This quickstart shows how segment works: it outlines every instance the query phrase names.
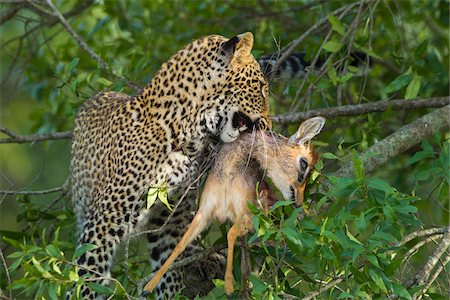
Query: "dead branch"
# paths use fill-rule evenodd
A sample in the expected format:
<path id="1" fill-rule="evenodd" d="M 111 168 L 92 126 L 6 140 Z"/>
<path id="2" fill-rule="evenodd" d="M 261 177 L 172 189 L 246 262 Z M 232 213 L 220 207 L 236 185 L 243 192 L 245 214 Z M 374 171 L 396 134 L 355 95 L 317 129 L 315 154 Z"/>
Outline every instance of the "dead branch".
<path id="1" fill-rule="evenodd" d="M 32 143 L 46 141 L 51 140 L 70 139 L 72 136 L 72 132 L 70 131 L 51 133 L 46 134 L 24 135 L 19 135 L 4 127 L 0 127 L 0 131 L 10 137 L 8 138 L 0 139 L 0 144 L 13 143 L 19 144 L 26 143 Z"/>
<path id="2" fill-rule="evenodd" d="M 363 160 L 365 172 L 369 173 L 377 167 L 422 141 L 426 138 L 444 129 L 449 127 L 450 121 L 449 117 L 450 113 L 450 105 L 438 109 L 402 127 L 398 130 L 360 154 Z M 353 163 L 349 162 L 336 172 L 336 175 L 344 177 L 352 175 Z"/>
<path id="3" fill-rule="evenodd" d="M 381 112 L 389 109 L 398 110 L 408 110 L 426 108 L 441 107 L 450 104 L 450 96 L 439 97 L 416 99 L 415 100 L 399 99 L 387 101 L 379 101 L 362 104 L 326 108 L 311 110 L 304 112 L 291 113 L 289 114 L 270 117 L 275 123 L 282 124 L 297 123 L 315 116 L 322 116 L 327 118 L 331 118 L 345 116 L 365 114 L 373 112 Z"/>

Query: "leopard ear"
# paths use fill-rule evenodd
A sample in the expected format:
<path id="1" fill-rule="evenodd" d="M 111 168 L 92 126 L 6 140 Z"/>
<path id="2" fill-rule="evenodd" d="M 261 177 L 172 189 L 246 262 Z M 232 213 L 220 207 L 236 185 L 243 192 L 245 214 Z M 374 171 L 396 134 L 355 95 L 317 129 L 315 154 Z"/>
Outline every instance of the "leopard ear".
<path id="1" fill-rule="evenodd" d="M 247 33 L 240 34 L 230 39 L 222 45 L 223 50 L 227 53 L 230 58 L 230 63 L 233 68 L 237 68 L 244 65 L 250 63 L 253 59 L 251 55 L 251 51 L 253 46 L 254 38 L 252 32 L 245 32 Z"/>

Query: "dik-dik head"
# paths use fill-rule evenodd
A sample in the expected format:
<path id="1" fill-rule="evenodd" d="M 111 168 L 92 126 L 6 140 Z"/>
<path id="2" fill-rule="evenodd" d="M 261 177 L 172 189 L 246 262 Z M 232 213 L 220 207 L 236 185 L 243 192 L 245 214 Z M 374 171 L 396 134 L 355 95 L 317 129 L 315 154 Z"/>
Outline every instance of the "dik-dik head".
<path id="1" fill-rule="evenodd" d="M 304 191 L 310 174 L 313 170 L 318 157 L 318 153 L 314 152 L 311 140 L 320 133 L 325 123 L 325 118 L 321 117 L 315 117 L 304 121 L 299 127 L 296 133 L 282 142 L 278 141 L 276 147 L 268 147 L 274 149 L 268 149 L 267 170 L 268 175 L 272 180 L 275 185 L 280 191 L 285 199 L 294 199 L 297 205 L 302 205 L 304 198 Z"/>

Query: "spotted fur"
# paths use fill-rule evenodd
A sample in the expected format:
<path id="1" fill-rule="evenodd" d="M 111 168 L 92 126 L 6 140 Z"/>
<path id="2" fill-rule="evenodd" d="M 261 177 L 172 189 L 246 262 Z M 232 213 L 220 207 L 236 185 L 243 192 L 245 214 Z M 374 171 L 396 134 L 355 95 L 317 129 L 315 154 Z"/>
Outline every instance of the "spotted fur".
<path id="1" fill-rule="evenodd" d="M 133 97 L 117 92 L 101 92 L 86 102 L 80 109 L 75 121 L 71 165 L 72 193 L 74 208 L 77 218 L 80 244 L 90 243 L 96 245 L 96 249 L 87 252 L 75 262 L 80 265 L 79 275 L 108 277 L 113 263 L 114 252 L 119 244 L 141 227 L 156 228 L 162 225 L 168 214 L 159 204 L 146 210 L 143 197 L 151 187 L 167 187 L 170 199 L 187 187 L 198 174 L 210 148 L 217 141 L 232 142 L 244 131 L 254 126 L 265 129 L 270 126 L 267 82 L 258 63 L 250 53 L 253 42 L 253 34 L 245 33 L 229 39 L 216 35 L 204 37 L 189 44 L 165 62 L 142 92 Z M 148 235 L 150 250 L 150 258 L 153 268 L 157 268 L 168 256 L 190 222 L 195 208 L 194 195 L 185 199 L 163 231 Z M 183 287 L 184 272 L 179 270 L 167 274 L 157 288 L 159 300 L 170 296 Z M 86 299 L 94 299 L 97 294 L 84 285 L 80 294 Z M 208 269 L 217 262 L 213 259 L 203 266 Z M 199 247 L 192 245 L 193 251 Z"/>

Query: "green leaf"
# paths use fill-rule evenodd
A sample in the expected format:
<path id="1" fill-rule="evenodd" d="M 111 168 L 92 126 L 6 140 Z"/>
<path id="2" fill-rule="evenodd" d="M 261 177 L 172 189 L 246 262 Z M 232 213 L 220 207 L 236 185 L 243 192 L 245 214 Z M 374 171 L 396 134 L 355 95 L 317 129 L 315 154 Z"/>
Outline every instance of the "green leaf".
<path id="1" fill-rule="evenodd" d="M 48 293 L 51 300 L 58 300 L 58 298 L 59 298 L 57 293 L 58 289 L 58 284 L 56 283 L 51 283 L 47 286 L 48 290 Z"/>
<path id="2" fill-rule="evenodd" d="M 17 251 L 15 252 L 14 252 L 8 255 L 7 257 L 10 258 L 16 258 L 21 257 L 25 254 L 23 252 Z"/>
<path id="3" fill-rule="evenodd" d="M 273 211 L 277 208 L 280 207 L 288 206 L 293 205 L 294 202 L 293 201 L 289 201 L 286 200 L 282 201 L 278 201 L 272 206 L 270 210 Z"/>
<path id="4" fill-rule="evenodd" d="M 378 262 L 378 260 L 376 256 L 372 254 L 369 254 L 364 257 L 368 260 L 366 261 L 368 261 L 373 265 L 379 268 L 380 268 L 380 266 Z"/>
<path id="5" fill-rule="evenodd" d="M 69 273 L 69 280 L 73 282 L 78 282 L 79 278 L 79 276 L 77 272 L 73 270 L 72 269 Z"/>
<path id="6" fill-rule="evenodd" d="M 387 289 L 385 284 L 382 278 L 380 271 L 374 268 L 370 267 L 369 266 L 368 273 L 370 277 L 374 282 L 383 292 L 387 293 Z"/>
<path id="7" fill-rule="evenodd" d="M 341 35 L 343 35 L 345 34 L 345 30 L 343 25 L 341 21 L 336 17 L 333 15 L 329 15 L 328 17 L 328 21 L 330 22 L 332 29 Z"/>
<path id="8" fill-rule="evenodd" d="M 286 227 L 282 229 L 282 230 L 287 240 L 287 243 L 289 247 L 292 251 L 296 253 L 300 253 L 300 252 L 303 248 L 304 247 L 300 237 L 299 232 L 294 229 L 289 227 Z"/>
<path id="9" fill-rule="evenodd" d="M 410 83 L 413 77 L 413 75 L 408 73 L 407 74 L 403 74 L 394 79 L 388 86 L 384 88 L 384 92 L 387 93 L 392 93 L 397 91 L 404 87 Z"/>
<path id="10" fill-rule="evenodd" d="M 416 152 L 412 157 L 407 160 L 406 165 L 410 165 L 415 163 L 426 158 L 430 158 L 434 157 L 434 153 L 433 152 L 425 151 L 418 151 L 420 152 Z"/>
<path id="11" fill-rule="evenodd" d="M 336 257 L 333 252 L 328 245 L 322 245 L 320 249 L 320 251 L 322 255 L 325 259 L 331 260 L 335 260 L 336 258 Z"/>
<path id="12" fill-rule="evenodd" d="M 109 87 L 109 86 L 113 85 L 113 83 L 105 78 L 101 77 L 100 76 L 97 80 L 97 82 L 105 86 Z"/>
<path id="13" fill-rule="evenodd" d="M 62 274 L 62 273 L 58 265 L 56 264 L 58 263 L 54 263 L 52 267 L 55 272 L 60 275 Z"/>
<path id="14" fill-rule="evenodd" d="M 428 45 L 428 41 L 427 39 L 423 41 L 419 44 L 415 50 L 415 55 L 418 56 L 422 55 L 427 49 Z"/>
<path id="15" fill-rule="evenodd" d="M 148 209 L 152 207 L 156 201 L 158 197 L 158 192 L 159 188 L 153 187 L 149 189 L 147 196 L 147 200 L 146 209 Z"/>
<path id="16" fill-rule="evenodd" d="M 395 282 L 391 282 L 393 291 L 396 295 L 402 298 L 408 299 L 412 299 L 411 295 L 410 294 L 404 286 L 400 284 Z M 433 297 L 432 299 L 434 299 Z"/>
<path id="17" fill-rule="evenodd" d="M 114 294 L 114 291 L 106 286 L 102 285 L 103 284 L 93 283 L 87 283 L 87 284 L 91 289 L 100 294 L 110 296 Z"/>
<path id="18" fill-rule="evenodd" d="M 77 247 L 73 255 L 73 259 L 75 259 L 79 257 L 85 253 L 87 252 L 95 249 L 99 247 L 98 246 L 93 244 L 85 243 L 87 244 L 82 244 L 81 246 Z"/>
<path id="19" fill-rule="evenodd" d="M 75 57 L 70 63 L 67 68 L 67 74 L 71 74 L 72 72 L 78 64 L 80 59 L 77 57 Z"/>
<path id="20" fill-rule="evenodd" d="M 9 272 L 10 271 L 11 272 L 17 269 L 17 267 L 21 266 L 23 261 L 23 258 L 20 258 L 16 260 L 8 267 Z"/>
<path id="21" fill-rule="evenodd" d="M 333 85 L 336 86 L 338 82 L 338 78 L 337 73 L 335 68 L 331 67 L 328 71 L 327 74 Z"/>
<path id="22" fill-rule="evenodd" d="M 266 291 L 268 288 L 267 284 L 258 277 L 253 274 L 252 273 L 249 277 L 249 279 L 253 286 L 253 288 L 252 292 L 255 294 L 262 294 L 262 292 Z"/>
<path id="23" fill-rule="evenodd" d="M 45 273 L 46 271 L 42 266 L 39 261 L 38 262 L 34 256 L 32 258 L 32 262 L 36 269 L 41 273 Z"/>
<path id="24" fill-rule="evenodd" d="M 346 234 L 349 239 L 358 244 L 362 244 L 349 230 L 347 224 L 345 226 L 346 230 Z"/>
<path id="25" fill-rule="evenodd" d="M 339 160 L 341 159 L 334 154 L 329 152 L 325 152 L 327 153 L 320 154 L 321 158 L 329 159 L 331 160 L 335 159 Z"/>
<path id="26" fill-rule="evenodd" d="M 174 210 L 168 201 L 168 195 L 167 188 L 163 187 L 165 188 L 160 188 L 158 192 L 158 197 L 161 202 L 166 205 L 166 206 L 170 211 Z"/>
<path id="27" fill-rule="evenodd" d="M 406 90 L 405 97 L 405 99 L 413 99 L 417 97 L 421 84 L 421 77 L 416 74 L 415 74 L 413 78 L 409 84 Z"/>
<path id="28" fill-rule="evenodd" d="M 324 196 L 319 200 L 318 204 L 317 202 L 316 210 L 319 211 L 320 211 L 321 207 L 329 200 L 328 197 Z"/>
<path id="29" fill-rule="evenodd" d="M 386 182 L 378 178 L 368 178 L 366 182 L 368 187 L 374 189 L 380 190 L 385 192 L 386 194 L 390 194 L 396 191 L 395 190 L 393 187 L 392 187 Z"/>
<path id="30" fill-rule="evenodd" d="M 328 41 L 323 47 L 326 51 L 331 52 L 336 52 L 340 50 L 342 48 L 343 44 L 337 41 L 331 40 L 332 41 Z"/>
<path id="31" fill-rule="evenodd" d="M 413 213 L 417 213 L 418 210 L 417 207 L 409 205 L 397 205 L 399 206 L 395 206 L 394 209 L 397 213 L 402 213 L 406 214 Z"/>
<path id="32" fill-rule="evenodd" d="M 56 257 L 60 257 L 60 251 L 52 244 L 50 244 L 46 246 L 46 252 L 51 256 Z"/>

